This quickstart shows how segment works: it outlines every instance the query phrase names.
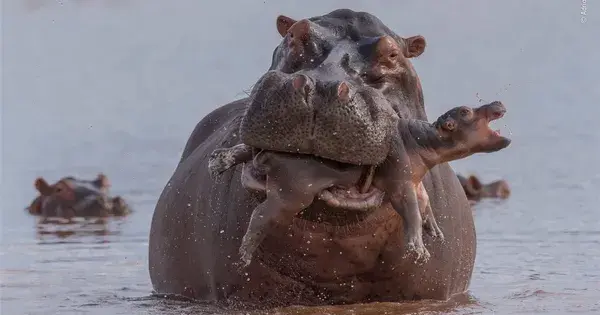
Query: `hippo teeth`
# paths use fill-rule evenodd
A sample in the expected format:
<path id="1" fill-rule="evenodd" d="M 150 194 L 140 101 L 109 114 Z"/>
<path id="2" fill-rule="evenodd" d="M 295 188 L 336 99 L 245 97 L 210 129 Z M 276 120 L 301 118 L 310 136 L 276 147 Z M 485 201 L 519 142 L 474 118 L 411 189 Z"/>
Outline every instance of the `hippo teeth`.
<path id="1" fill-rule="evenodd" d="M 500 130 L 494 130 L 493 132 L 495 136 L 500 136 Z"/>

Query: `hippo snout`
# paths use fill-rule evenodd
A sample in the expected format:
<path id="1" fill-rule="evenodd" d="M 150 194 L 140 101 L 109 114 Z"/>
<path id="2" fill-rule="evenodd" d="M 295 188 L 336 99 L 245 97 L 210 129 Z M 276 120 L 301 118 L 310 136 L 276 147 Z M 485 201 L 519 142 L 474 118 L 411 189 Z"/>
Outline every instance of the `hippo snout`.
<path id="1" fill-rule="evenodd" d="M 480 109 L 482 109 L 486 116 L 491 120 L 502 118 L 506 112 L 506 108 L 502 102 L 498 101 L 494 101 L 486 105 L 481 106 Z"/>
<path id="2" fill-rule="evenodd" d="M 352 80 L 347 80 L 342 77 L 321 75 L 314 70 L 289 74 L 274 70 L 270 70 L 260 79 L 251 94 L 250 101 L 240 125 L 240 138 L 245 144 L 258 148 L 275 151 L 313 155 L 345 163 L 363 165 L 380 164 L 388 154 L 390 136 L 398 121 L 398 116 L 381 93 L 375 89 L 354 84 Z"/>

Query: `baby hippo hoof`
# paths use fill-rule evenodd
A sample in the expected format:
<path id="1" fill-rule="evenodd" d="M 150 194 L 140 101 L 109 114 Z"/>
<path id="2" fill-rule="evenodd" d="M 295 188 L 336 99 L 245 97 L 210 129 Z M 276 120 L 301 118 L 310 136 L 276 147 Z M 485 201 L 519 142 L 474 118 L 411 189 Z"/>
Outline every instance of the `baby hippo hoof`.
<path id="1" fill-rule="evenodd" d="M 444 241 L 445 238 L 444 235 L 439 227 L 429 222 L 427 222 L 423 227 L 423 228 L 427 234 L 431 236 L 433 238 L 437 238 L 442 241 Z"/>
<path id="2" fill-rule="evenodd" d="M 232 167 L 236 164 L 236 160 L 229 149 L 225 148 L 226 149 L 215 149 L 210 155 L 208 163 L 208 167 L 210 175 L 214 178 Z"/>
<path id="3" fill-rule="evenodd" d="M 250 265 L 252 260 L 252 253 L 248 252 L 244 246 L 240 246 L 239 253 L 241 257 L 240 261 L 234 264 L 238 271 L 241 271 Z"/>
<path id="4" fill-rule="evenodd" d="M 416 242 L 412 241 L 414 242 L 408 242 L 407 245 L 407 253 L 410 257 L 414 257 L 414 263 L 418 264 L 422 264 L 427 262 L 429 259 L 431 255 L 430 254 L 422 242 Z"/>

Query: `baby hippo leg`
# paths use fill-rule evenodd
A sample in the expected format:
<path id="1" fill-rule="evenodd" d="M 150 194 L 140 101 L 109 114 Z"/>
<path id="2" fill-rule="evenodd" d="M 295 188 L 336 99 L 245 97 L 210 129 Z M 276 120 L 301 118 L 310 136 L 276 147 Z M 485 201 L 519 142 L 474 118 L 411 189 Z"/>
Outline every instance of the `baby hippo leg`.
<path id="1" fill-rule="evenodd" d="M 249 161 L 252 159 L 252 155 L 253 147 L 243 144 L 239 144 L 229 148 L 223 148 L 215 149 L 211 154 L 209 158 L 208 167 L 210 174 L 213 178 L 224 172 L 234 166 L 241 163 Z"/>
<path id="2" fill-rule="evenodd" d="M 420 213 L 416 190 L 414 185 L 409 181 L 404 182 L 395 182 L 395 190 L 386 190 L 386 193 L 390 193 L 390 200 L 393 207 L 400 215 L 402 217 L 405 236 L 405 243 L 408 252 L 416 254 L 416 263 L 425 262 L 430 258 L 430 254 L 424 245 L 422 237 L 423 226 L 423 221 Z"/>
<path id="3" fill-rule="evenodd" d="M 438 226 L 435 217 L 433 213 L 428 195 L 421 181 L 417 186 L 417 196 L 419 204 L 419 208 L 423 219 L 423 227 L 426 232 L 433 237 L 438 237 L 442 240 L 444 240 L 444 236 L 441 230 Z"/>
<path id="4" fill-rule="evenodd" d="M 266 236 L 269 230 L 278 225 L 290 225 L 297 213 L 310 205 L 313 201 L 316 191 L 303 190 L 291 187 L 285 184 L 281 185 L 275 181 L 278 177 L 268 174 L 266 189 L 267 195 L 266 200 L 257 206 L 252 213 L 247 231 L 243 237 L 239 250 L 242 264 L 238 266 L 243 268 L 249 265 L 255 252 Z"/>

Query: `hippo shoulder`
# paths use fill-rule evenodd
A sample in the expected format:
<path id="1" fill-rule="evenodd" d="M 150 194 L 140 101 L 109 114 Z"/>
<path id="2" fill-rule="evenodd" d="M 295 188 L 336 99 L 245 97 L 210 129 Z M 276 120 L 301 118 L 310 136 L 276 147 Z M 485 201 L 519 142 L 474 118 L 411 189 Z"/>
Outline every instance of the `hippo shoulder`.
<path id="1" fill-rule="evenodd" d="M 244 98 L 219 107 L 207 115 L 199 122 L 197 124 L 188 139 L 180 160 L 180 164 L 182 162 L 201 144 L 216 131 L 220 128 L 229 125 L 229 122 L 243 115 L 248 101 L 248 99 Z"/>

